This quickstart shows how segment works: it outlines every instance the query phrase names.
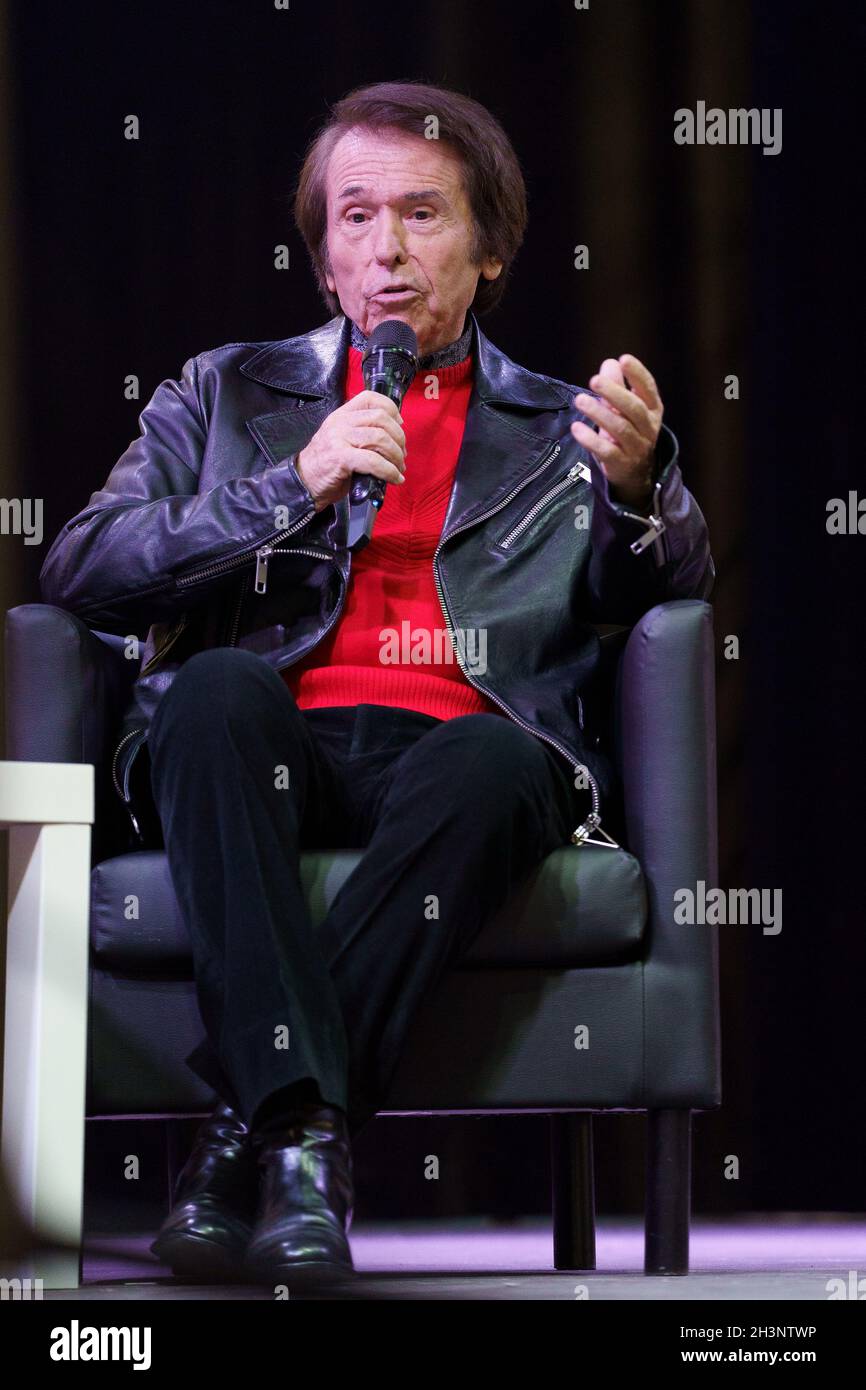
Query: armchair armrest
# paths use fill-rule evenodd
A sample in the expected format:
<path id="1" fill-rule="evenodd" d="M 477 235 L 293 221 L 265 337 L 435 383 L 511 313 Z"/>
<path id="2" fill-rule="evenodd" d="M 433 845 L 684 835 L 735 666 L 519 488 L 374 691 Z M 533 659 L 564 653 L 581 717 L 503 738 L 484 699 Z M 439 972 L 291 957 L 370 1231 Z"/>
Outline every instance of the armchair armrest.
<path id="1" fill-rule="evenodd" d="M 139 665 L 123 657 L 124 638 L 91 630 L 79 618 L 53 605 L 33 603 L 10 608 L 6 616 L 6 755 L 10 760 L 103 763 L 110 735 L 119 723 Z"/>
<path id="2" fill-rule="evenodd" d="M 645 614 L 631 631 L 617 672 L 615 754 L 622 782 L 629 847 L 642 865 L 647 889 L 649 916 L 647 949 L 644 960 L 647 1039 L 647 1075 L 671 1076 L 674 1080 L 668 1097 L 654 1098 L 653 1104 L 681 1105 L 689 1092 L 702 1096 L 700 1104 L 717 1105 L 720 1099 L 718 928 L 714 925 L 676 923 L 676 890 L 717 887 L 718 861 L 717 830 L 715 679 L 712 608 L 701 600 L 679 600 L 658 605 Z"/>
<path id="3" fill-rule="evenodd" d="M 124 637 L 95 632 L 74 615 L 54 605 L 34 603 L 14 607 L 6 613 L 6 758 L 13 761 L 89 763 L 95 766 L 96 823 L 93 839 L 95 863 L 112 847 L 115 836 L 128 830 L 118 801 L 111 788 L 109 763 L 112 737 L 118 727 L 140 663 L 124 658 Z"/>

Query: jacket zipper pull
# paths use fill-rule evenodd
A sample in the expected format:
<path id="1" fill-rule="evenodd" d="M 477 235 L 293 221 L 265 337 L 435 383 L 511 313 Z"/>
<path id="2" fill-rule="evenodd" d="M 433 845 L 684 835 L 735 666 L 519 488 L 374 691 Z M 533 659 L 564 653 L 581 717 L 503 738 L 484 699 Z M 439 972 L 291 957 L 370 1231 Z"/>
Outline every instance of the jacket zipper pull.
<path id="1" fill-rule="evenodd" d="M 630 548 L 633 553 L 639 554 L 650 545 L 658 541 L 666 528 L 661 516 L 652 513 L 649 517 L 639 518 L 645 523 L 647 528 L 642 536 L 630 544 Z"/>
<path id="2" fill-rule="evenodd" d="M 266 545 L 256 551 L 256 559 L 255 580 L 254 589 L 257 594 L 262 594 L 266 593 L 267 583 L 268 556 L 272 553 L 272 546 Z"/>
<path id="3" fill-rule="evenodd" d="M 600 825 L 600 817 L 596 812 L 591 812 L 584 821 L 576 829 L 572 834 L 571 838 L 574 843 L 579 845 L 585 843 L 593 831 L 598 829 Z"/>
<path id="4" fill-rule="evenodd" d="M 586 843 L 594 844 L 603 847 L 620 848 L 617 842 L 602 828 L 600 815 L 592 811 L 571 835 L 572 842 L 579 846 Z M 594 835 L 603 837 L 604 839 L 590 838 Z"/>

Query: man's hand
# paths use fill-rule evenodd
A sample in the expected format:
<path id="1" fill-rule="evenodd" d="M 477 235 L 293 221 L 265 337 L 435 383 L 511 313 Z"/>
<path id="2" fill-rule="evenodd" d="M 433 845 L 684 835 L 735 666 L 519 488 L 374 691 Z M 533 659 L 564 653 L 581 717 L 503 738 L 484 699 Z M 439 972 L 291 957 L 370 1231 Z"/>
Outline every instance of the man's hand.
<path id="1" fill-rule="evenodd" d="M 591 378 L 589 385 L 603 400 L 581 393 L 575 397 L 574 404 L 600 427 L 597 434 L 587 423 L 575 422 L 569 427 L 576 440 L 595 455 L 608 480 L 610 494 L 615 501 L 640 511 L 649 510 L 652 494 L 654 453 L 662 421 L 663 407 L 654 379 L 642 362 L 631 354 L 625 354 L 616 359 L 604 359 L 598 375 Z M 628 374 L 629 386 L 625 384 L 624 372 Z"/>
<path id="2" fill-rule="evenodd" d="M 373 475 L 389 483 L 403 483 L 405 468 L 406 440 L 400 421 L 400 413 L 395 403 L 382 394 L 364 390 L 330 414 L 297 458 L 294 468 L 315 501 L 317 511 L 347 495 L 352 485 L 354 473 Z"/>

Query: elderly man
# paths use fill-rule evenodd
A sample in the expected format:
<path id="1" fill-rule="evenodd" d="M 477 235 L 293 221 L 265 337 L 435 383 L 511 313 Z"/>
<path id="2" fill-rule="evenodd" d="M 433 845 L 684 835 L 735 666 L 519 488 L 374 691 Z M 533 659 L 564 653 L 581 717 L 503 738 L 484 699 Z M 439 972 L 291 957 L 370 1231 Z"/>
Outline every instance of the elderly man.
<path id="1" fill-rule="evenodd" d="M 500 125 L 477 101 L 424 83 L 382 83 L 353 92 L 337 105 L 305 156 L 294 207 L 332 321 L 284 342 L 227 345 L 189 359 L 179 380 L 162 382 L 141 415 L 141 431 L 84 510 L 57 537 L 42 568 L 43 595 L 99 629 L 148 637 L 112 768 L 139 846 L 163 845 L 191 943 L 205 1039 L 186 1061 L 220 1098 L 180 1176 L 174 1206 L 152 1249 L 179 1274 L 307 1284 L 354 1273 L 347 1236 L 354 1202 L 350 1141 L 381 1104 L 418 1005 L 523 877 L 563 843 L 613 842 L 602 820 L 615 785 L 585 697 L 600 654 L 595 622 L 630 623 L 659 600 L 706 596 L 714 579 L 704 519 L 683 483 L 653 375 L 634 355 L 605 359 L 587 391 L 515 365 L 482 334 L 475 316 L 496 306 L 525 229 L 525 190 L 517 159 Z M 401 404 L 364 388 L 363 353 L 376 325 L 398 318 L 417 334 L 419 369 Z M 299 881 L 299 852 L 314 847 L 366 850 L 314 931 Z M 389 484 L 369 545 L 350 549 L 355 474 Z"/>

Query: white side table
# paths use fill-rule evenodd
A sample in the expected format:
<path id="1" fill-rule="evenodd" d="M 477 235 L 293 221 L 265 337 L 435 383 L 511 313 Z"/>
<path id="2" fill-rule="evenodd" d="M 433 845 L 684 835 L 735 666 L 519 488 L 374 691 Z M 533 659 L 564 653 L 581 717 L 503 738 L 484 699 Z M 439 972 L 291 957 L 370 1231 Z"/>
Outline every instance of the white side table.
<path id="1" fill-rule="evenodd" d="M 22 1277 L 41 1277 L 45 1288 L 78 1288 L 80 1280 L 84 1159 L 91 825 L 94 817 L 94 765 L 0 760 L 0 824 L 9 828 L 9 883 L 2 1136 L 2 1160 L 7 1180 L 21 1214 L 41 1235 L 70 1247 L 69 1251 L 33 1252 L 29 1267 L 15 1271 Z"/>

